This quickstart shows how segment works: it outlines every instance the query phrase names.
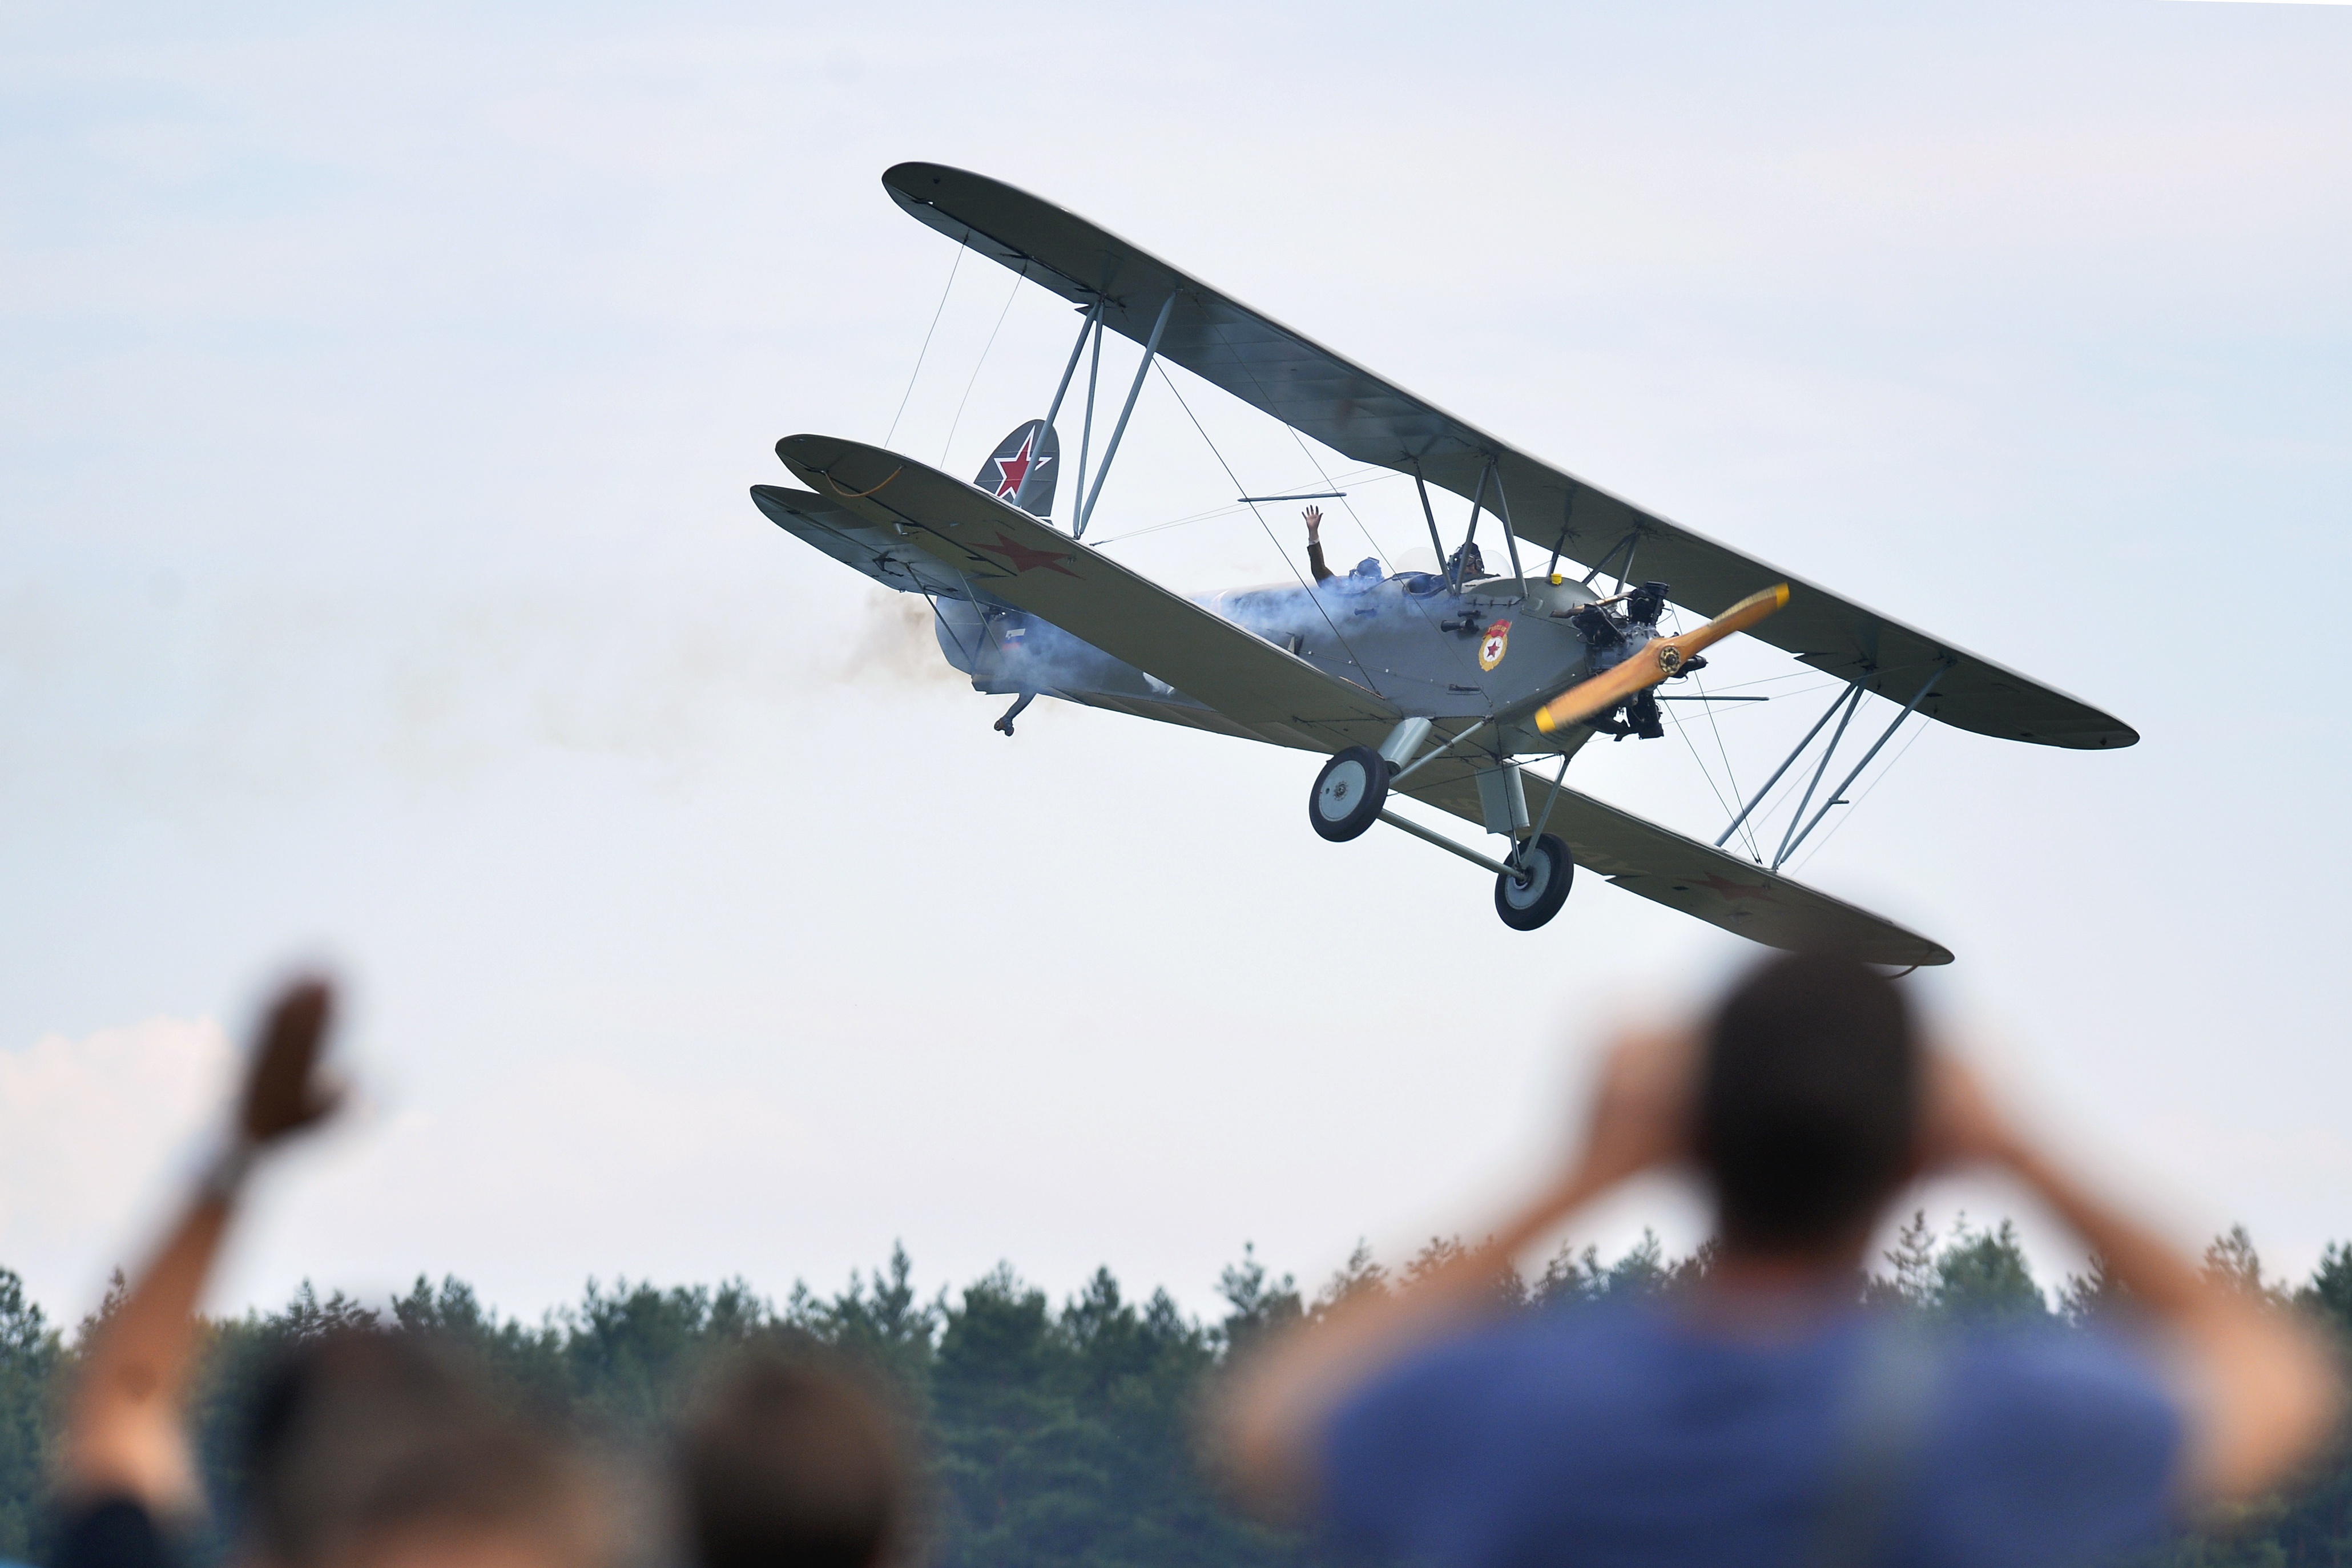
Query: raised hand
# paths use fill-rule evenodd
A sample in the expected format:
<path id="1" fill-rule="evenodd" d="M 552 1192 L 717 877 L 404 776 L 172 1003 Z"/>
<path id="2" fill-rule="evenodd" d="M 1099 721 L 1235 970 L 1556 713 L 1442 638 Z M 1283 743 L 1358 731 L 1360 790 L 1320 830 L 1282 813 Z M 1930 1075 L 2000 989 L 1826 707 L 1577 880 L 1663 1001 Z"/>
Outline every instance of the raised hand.
<path id="1" fill-rule="evenodd" d="M 1971 1068 L 1954 1055 L 1937 1051 L 1926 1057 L 1920 1129 L 1920 1164 L 1925 1170 L 1935 1172 L 1981 1165 L 2012 1164 L 2018 1154 L 2015 1134 Z"/>
<path id="2" fill-rule="evenodd" d="M 1699 1053 L 1697 1039 L 1685 1030 L 1653 1029 L 1627 1032 L 1612 1046 L 1592 1105 L 1581 1156 L 1569 1179 L 1582 1190 L 1596 1190 L 1652 1167 L 1671 1164 L 1688 1155 Z"/>
<path id="3" fill-rule="evenodd" d="M 273 1002 L 254 1048 L 241 1098 L 237 1130 L 255 1145 L 268 1144 L 316 1124 L 334 1112 L 341 1095 L 319 1081 L 316 1069 L 332 1012 L 332 990 L 323 979 L 305 978 L 291 982 Z"/>
<path id="4" fill-rule="evenodd" d="M 1302 515 L 1307 526 L 1308 541 L 1311 545 L 1319 541 L 1319 526 L 1323 517 L 1318 506 L 1309 505 L 1304 510 Z"/>

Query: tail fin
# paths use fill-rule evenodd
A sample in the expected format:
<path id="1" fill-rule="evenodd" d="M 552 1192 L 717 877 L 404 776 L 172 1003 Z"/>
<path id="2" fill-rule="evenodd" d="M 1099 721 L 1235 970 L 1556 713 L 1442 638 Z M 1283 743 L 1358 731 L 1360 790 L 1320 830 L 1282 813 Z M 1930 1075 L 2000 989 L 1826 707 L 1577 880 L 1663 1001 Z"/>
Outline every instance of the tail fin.
<path id="1" fill-rule="evenodd" d="M 1058 442 L 1053 428 L 1041 420 L 1030 420 L 1006 436 L 975 477 L 974 485 L 1040 517 L 1050 517 L 1058 465 Z"/>

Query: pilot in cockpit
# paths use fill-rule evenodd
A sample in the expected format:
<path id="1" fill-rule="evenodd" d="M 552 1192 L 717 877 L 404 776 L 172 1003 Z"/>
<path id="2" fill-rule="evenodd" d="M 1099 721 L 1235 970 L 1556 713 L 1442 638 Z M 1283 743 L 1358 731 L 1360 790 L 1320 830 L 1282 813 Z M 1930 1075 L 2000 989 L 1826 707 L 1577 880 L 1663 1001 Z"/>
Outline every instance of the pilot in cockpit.
<path id="1" fill-rule="evenodd" d="M 1404 574 L 1404 591 L 1416 595 L 1433 594 L 1453 583 L 1462 583 L 1485 575 L 1483 557 L 1475 543 L 1466 541 L 1447 561 L 1445 570 L 1439 572 L 1414 572 Z"/>

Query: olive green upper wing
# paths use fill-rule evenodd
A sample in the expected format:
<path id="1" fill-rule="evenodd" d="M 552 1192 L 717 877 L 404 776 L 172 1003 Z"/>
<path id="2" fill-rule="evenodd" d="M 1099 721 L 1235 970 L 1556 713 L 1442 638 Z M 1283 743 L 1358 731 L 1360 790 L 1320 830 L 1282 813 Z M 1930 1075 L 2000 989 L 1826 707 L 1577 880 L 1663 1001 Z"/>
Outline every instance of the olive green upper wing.
<path id="1" fill-rule="evenodd" d="M 1511 528 L 1528 552 L 1670 582 L 1673 601 L 1711 617 L 1754 591 L 1787 581 L 1790 605 L 1749 634 L 1882 695 L 1906 702 L 1939 665 L 1945 670 L 1919 710 L 1947 724 L 1999 737 L 2074 748 L 2129 747 L 2139 737 L 2129 726 L 2063 692 L 1832 592 L 1795 573 L 1724 546 L 1509 445 L 1066 210 L 998 181 L 942 165 L 910 162 L 885 172 L 886 190 L 916 218 L 1075 303 L 1102 301 L 1108 327 L 1142 343 L 1165 303 L 1173 296 L 1159 353 L 1353 460 L 1420 474 L 1467 500 L 1491 461 Z"/>

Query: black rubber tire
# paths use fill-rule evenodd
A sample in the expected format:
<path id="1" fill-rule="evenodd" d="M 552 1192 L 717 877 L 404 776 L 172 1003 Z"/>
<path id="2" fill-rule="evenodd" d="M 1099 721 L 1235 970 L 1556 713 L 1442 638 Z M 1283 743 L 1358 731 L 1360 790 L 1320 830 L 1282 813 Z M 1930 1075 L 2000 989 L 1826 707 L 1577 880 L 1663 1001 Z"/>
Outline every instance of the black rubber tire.
<path id="1" fill-rule="evenodd" d="M 1572 885 L 1574 865 L 1566 845 L 1556 836 L 1545 834 L 1527 852 L 1533 875 L 1524 883 L 1507 874 L 1497 874 L 1495 900 L 1497 914 L 1507 925 L 1520 931 L 1534 931 L 1550 921 L 1563 906 Z"/>
<path id="2" fill-rule="evenodd" d="M 1390 771 L 1386 759 L 1370 747 L 1353 746 L 1340 751 L 1328 761 L 1317 778 L 1307 803 L 1310 824 L 1319 836 L 1333 842 L 1348 841 L 1362 834 L 1377 819 L 1386 801 Z"/>

